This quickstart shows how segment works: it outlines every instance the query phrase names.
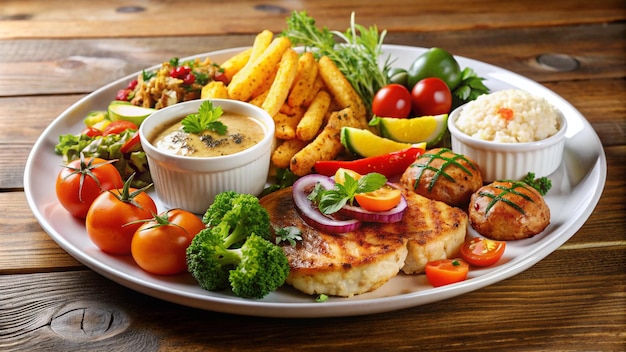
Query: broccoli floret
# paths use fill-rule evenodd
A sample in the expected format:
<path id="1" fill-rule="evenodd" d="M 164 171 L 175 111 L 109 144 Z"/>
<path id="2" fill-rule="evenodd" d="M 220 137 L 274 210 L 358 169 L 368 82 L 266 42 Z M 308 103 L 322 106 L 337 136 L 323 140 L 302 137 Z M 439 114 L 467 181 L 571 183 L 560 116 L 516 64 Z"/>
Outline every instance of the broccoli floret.
<path id="1" fill-rule="evenodd" d="M 208 227 L 212 227 L 220 223 L 223 217 L 232 207 L 232 203 L 234 199 L 239 197 L 240 194 L 234 191 L 226 191 L 221 193 L 217 194 L 213 202 L 204 215 L 202 220 Z"/>
<path id="2" fill-rule="evenodd" d="M 207 228 L 197 234 L 188 247 L 186 252 L 187 266 L 189 271 L 203 289 L 211 291 L 216 291 L 225 289 L 229 287 L 229 283 L 228 278 L 230 269 L 234 269 L 234 265 L 228 266 L 218 261 L 219 257 L 217 253 L 217 248 L 223 247 L 223 239 L 215 235 L 213 229 Z"/>
<path id="3" fill-rule="evenodd" d="M 232 264 L 237 263 L 236 268 L 230 271 L 229 280 L 231 286 L 234 293 L 240 297 L 261 298 L 283 285 L 289 273 L 289 264 L 287 258 L 281 248 L 275 245 L 263 238 L 253 234 L 246 241 L 240 249 L 228 250 L 230 255 L 224 254 L 225 263 Z"/>
<path id="4" fill-rule="evenodd" d="M 271 228 L 269 216 L 265 208 L 260 205 L 258 198 L 250 194 L 241 194 L 231 191 L 227 191 L 217 195 L 214 202 L 209 208 L 203 217 L 203 220 L 208 227 L 216 227 L 220 229 L 227 248 L 234 245 L 239 246 L 243 243 L 248 235 L 253 233 L 265 239 L 271 239 Z"/>
<path id="5" fill-rule="evenodd" d="M 235 294 L 242 297 L 261 298 L 282 285 L 290 271 L 288 261 L 282 249 L 270 242 L 271 228 L 268 211 L 259 204 L 258 199 L 252 195 L 229 192 L 219 193 L 215 201 L 203 218 L 207 220 L 207 228 L 195 236 L 187 250 L 187 266 L 202 288 L 213 291 L 225 289 L 230 286 Z"/>

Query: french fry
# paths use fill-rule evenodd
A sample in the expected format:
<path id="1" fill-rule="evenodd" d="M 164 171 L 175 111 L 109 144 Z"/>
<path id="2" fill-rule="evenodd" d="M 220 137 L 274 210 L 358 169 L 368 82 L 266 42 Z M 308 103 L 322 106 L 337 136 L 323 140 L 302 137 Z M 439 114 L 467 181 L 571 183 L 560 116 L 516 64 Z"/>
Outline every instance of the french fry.
<path id="1" fill-rule="evenodd" d="M 311 88 L 307 93 L 307 95 L 302 103 L 303 106 L 309 106 L 312 102 L 317 93 L 321 90 L 325 88 L 324 86 L 324 82 L 319 74 L 318 74 Z"/>
<path id="2" fill-rule="evenodd" d="M 277 37 L 267 48 L 249 67 L 247 66 L 235 75 L 228 86 L 229 97 L 236 100 L 247 101 L 255 90 L 271 75 L 274 67 L 278 65 L 284 52 L 291 47 L 291 43 L 289 39 L 285 37 Z"/>
<path id="3" fill-rule="evenodd" d="M 275 79 L 277 72 L 278 67 L 275 67 L 272 71 L 268 78 L 262 82 L 260 86 L 255 89 L 250 98 L 253 99 L 262 94 L 262 93 L 266 93 L 270 88 Z"/>
<path id="4" fill-rule="evenodd" d="M 308 93 L 312 88 L 318 73 L 318 65 L 312 53 L 313 52 L 305 52 L 298 58 L 298 67 L 296 77 L 294 81 L 293 86 L 287 100 L 288 105 L 294 107 L 302 105 Z"/>
<path id="5" fill-rule="evenodd" d="M 319 73 L 323 80 L 326 87 L 342 109 L 349 107 L 353 109 L 357 118 L 359 119 L 361 128 L 367 128 L 366 109 L 364 104 L 360 97 L 346 78 L 331 59 L 326 56 L 322 56 L 319 60 Z"/>
<path id="6" fill-rule="evenodd" d="M 273 39 L 273 33 L 268 30 L 264 30 L 256 36 L 252 47 L 252 51 L 250 57 L 249 63 L 253 63 L 257 59 L 258 59 L 271 43 Z"/>
<path id="7" fill-rule="evenodd" d="M 297 138 L 303 141 L 310 141 L 315 137 L 322 125 L 327 111 L 330 105 L 331 97 L 326 91 L 320 90 L 316 95 L 312 102 L 307 109 L 296 127 L 296 138 Z"/>
<path id="8" fill-rule="evenodd" d="M 262 107 L 263 103 L 265 100 L 269 92 L 269 91 L 266 90 L 266 91 L 258 95 L 248 102 L 258 107 Z"/>
<path id="9" fill-rule="evenodd" d="M 252 48 L 249 48 L 233 56 L 227 60 L 219 67 L 223 69 L 224 74 L 229 81 L 232 80 L 233 76 L 243 68 L 249 60 L 252 52 Z"/>
<path id="10" fill-rule="evenodd" d="M 281 139 L 285 140 L 296 139 L 296 128 L 304 113 L 302 109 L 298 109 L 294 115 L 289 115 L 279 112 L 274 116 L 275 128 L 275 137 Z"/>
<path id="11" fill-rule="evenodd" d="M 215 98 L 228 99 L 228 91 L 224 83 L 220 81 L 211 81 L 201 89 L 201 99 Z"/>
<path id="12" fill-rule="evenodd" d="M 267 48 L 270 44 L 274 35 L 273 33 L 267 30 L 263 30 L 262 32 L 258 34 L 254 39 L 254 43 L 252 44 L 252 48 L 248 49 L 247 60 L 246 58 L 244 62 L 245 54 L 242 54 L 242 57 L 237 58 L 237 54 L 228 61 L 234 60 L 233 64 L 237 64 L 240 68 L 235 72 L 228 79 L 232 81 L 239 72 L 244 72 L 240 75 L 245 75 L 247 70 L 253 65 L 255 60 L 259 58 Z"/>
<path id="13" fill-rule="evenodd" d="M 344 148 L 340 140 L 340 134 L 341 128 L 345 126 L 360 127 L 360 122 L 353 109 L 349 107 L 332 113 L 327 124 L 321 132 L 317 135 L 313 141 L 308 144 L 293 156 L 290 162 L 290 168 L 293 173 L 298 176 L 303 176 L 314 171 L 315 162 L 323 160 L 333 160 Z"/>
<path id="14" fill-rule="evenodd" d="M 271 86 L 267 97 L 262 106 L 271 116 L 276 115 L 286 100 L 294 80 L 296 76 L 298 64 L 298 55 L 292 48 L 288 48 L 283 54 L 274 80 Z"/>
<path id="15" fill-rule="evenodd" d="M 296 139 L 292 139 L 290 140 L 286 140 L 277 147 L 274 151 L 272 155 L 271 160 L 274 165 L 279 168 L 287 168 L 290 166 L 290 162 L 293 156 L 299 151 L 306 146 L 307 142 Z"/>

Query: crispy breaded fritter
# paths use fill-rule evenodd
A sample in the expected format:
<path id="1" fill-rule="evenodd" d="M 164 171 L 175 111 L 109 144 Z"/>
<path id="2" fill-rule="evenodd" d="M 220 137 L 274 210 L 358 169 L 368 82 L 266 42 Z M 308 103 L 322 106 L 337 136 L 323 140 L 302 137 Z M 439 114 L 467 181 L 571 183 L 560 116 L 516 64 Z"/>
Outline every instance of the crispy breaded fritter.
<path id="1" fill-rule="evenodd" d="M 477 164 L 467 156 L 455 153 L 445 148 L 435 148 L 427 151 L 417 158 L 415 162 L 406 169 L 401 178 L 400 183 L 407 188 L 411 189 L 417 193 L 431 199 L 439 200 L 456 207 L 466 208 L 473 193 L 483 185 L 482 175 Z"/>
<path id="2" fill-rule="evenodd" d="M 537 190 L 523 182 L 515 181 L 497 181 L 481 188 L 472 196 L 469 207 L 469 215 L 471 226 L 483 236 L 496 240 L 517 240 L 531 237 L 543 231 L 550 224 L 550 210 L 542 196 Z"/>

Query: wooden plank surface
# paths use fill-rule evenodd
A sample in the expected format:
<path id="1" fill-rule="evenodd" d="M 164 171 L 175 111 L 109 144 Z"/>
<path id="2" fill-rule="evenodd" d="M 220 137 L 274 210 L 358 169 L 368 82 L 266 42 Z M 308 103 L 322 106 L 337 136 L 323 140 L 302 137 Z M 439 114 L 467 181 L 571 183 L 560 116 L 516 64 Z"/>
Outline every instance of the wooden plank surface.
<path id="1" fill-rule="evenodd" d="M 356 11 L 358 22 L 365 25 L 376 25 L 391 32 L 425 32 L 459 30 L 472 30 L 478 28 L 515 28 L 621 21 L 626 13 L 626 2 L 622 0 L 604 0 L 600 1 L 572 0 L 566 2 L 534 0 L 522 1 L 507 1 L 491 0 L 473 1 L 455 0 L 442 2 L 438 0 L 412 1 L 393 0 L 383 3 L 372 0 L 361 1 L 355 0 L 330 2 L 308 1 L 293 2 L 283 1 L 233 1 L 221 2 L 197 0 L 174 2 L 142 2 L 135 4 L 120 0 L 106 1 L 81 1 L 79 6 L 68 6 L 64 0 L 40 1 L 4 1 L 0 13 L 0 38 L 88 38 L 174 36 L 232 33 L 256 33 L 265 28 L 276 32 L 283 29 L 284 19 L 294 10 L 306 10 L 322 25 L 334 29 L 345 30 L 351 13 Z M 532 10 L 532 16 L 519 16 Z M 175 6 L 176 10 L 172 11 L 170 6 Z M 219 15 L 219 22 L 213 19 Z"/>

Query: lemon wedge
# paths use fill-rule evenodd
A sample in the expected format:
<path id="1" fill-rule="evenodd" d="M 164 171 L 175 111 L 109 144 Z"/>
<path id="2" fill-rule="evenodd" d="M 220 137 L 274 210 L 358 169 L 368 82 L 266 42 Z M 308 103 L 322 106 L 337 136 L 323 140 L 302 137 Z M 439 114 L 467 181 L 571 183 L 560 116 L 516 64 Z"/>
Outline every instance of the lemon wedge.
<path id="1" fill-rule="evenodd" d="M 428 148 L 438 143 L 444 135 L 447 129 L 448 114 L 440 114 L 442 115 L 425 116 L 407 119 L 389 118 L 375 118 L 369 125 L 378 125 L 380 130 L 380 135 L 398 142 L 407 143 L 414 143 L 425 142 Z"/>
<path id="2" fill-rule="evenodd" d="M 132 122 L 138 126 L 142 123 L 145 118 L 157 110 L 133 105 L 129 103 L 115 101 L 109 104 L 108 111 L 110 121 L 123 120 Z"/>
<path id="3" fill-rule="evenodd" d="M 341 142 L 348 151 L 361 157 L 369 157 L 382 155 L 397 151 L 412 147 L 414 145 L 410 143 L 403 143 L 379 136 L 368 130 L 351 127 L 342 127 L 340 135 Z"/>

